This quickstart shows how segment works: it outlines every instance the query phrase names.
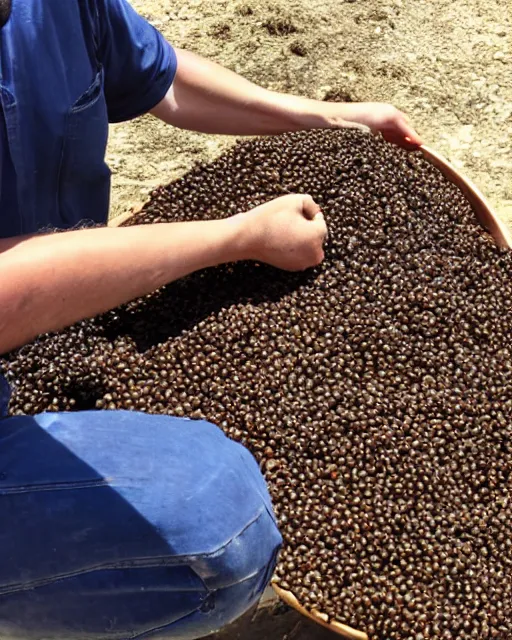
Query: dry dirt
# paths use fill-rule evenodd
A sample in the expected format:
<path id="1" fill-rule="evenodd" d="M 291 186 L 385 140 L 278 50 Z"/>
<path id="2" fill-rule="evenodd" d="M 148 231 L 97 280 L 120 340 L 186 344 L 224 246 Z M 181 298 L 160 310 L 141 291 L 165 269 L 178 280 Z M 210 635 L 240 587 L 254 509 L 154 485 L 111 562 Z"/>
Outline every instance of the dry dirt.
<path id="1" fill-rule="evenodd" d="M 346 0 L 173 0 L 132 0 L 132 4 L 174 44 L 215 60 L 267 88 L 323 99 L 390 102 L 407 112 L 427 144 L 442 153 L 477 184 L 502 216 L 512 221 L 512 50 L 512 0 Z M 178 178 L 196 162 L 214 158 L 235 142 L 235 138 L 197 134 L 170 128 L 150 116 L 111 127 L 108 160 L 113 172 L 112 216 L 140 207 L 153 187 Z"/>

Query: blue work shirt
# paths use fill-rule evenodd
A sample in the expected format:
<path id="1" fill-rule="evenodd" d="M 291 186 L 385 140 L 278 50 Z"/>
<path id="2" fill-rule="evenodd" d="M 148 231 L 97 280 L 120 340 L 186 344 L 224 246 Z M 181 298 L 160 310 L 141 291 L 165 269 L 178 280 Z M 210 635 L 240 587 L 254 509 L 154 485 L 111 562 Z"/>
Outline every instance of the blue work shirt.
<path id="1" fill-rule="evenodd" d="M 0 237 L 10 237 L 51 228 L 70 229 L 86 219 L 101 224 L 108 220 L 110 173 L 104 159 L 108 133 L 108 123 L 127 120 L 147 112 L 162 100 L 172 83 L 176 69 L 176 57 L 172 48 L 156 30 L 132 9 L 126 0 L 13 0 L 10 20 L 0 32 L 0 82 L 2 113 L 0 119 Z"/>

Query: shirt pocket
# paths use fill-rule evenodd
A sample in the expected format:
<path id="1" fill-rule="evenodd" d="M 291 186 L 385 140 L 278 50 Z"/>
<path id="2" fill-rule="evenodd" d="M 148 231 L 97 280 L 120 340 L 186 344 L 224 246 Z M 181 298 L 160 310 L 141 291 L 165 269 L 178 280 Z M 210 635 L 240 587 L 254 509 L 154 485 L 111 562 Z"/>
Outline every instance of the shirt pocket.
<path id="1" fill-rule="evenodd" d="M 106 223 L 108 216 L 110 181 L 110 172 L 105 162 L 105 154 L 108 137 L 108 116 L 104 90 L 104 79 L 103 68 L 96 72 L 93 82 L 71 107 L 67 115 L 59 176 L 59 213 L 64 227 L 72 227 L 83 221 L 91 221 L 97 223 Z"/>

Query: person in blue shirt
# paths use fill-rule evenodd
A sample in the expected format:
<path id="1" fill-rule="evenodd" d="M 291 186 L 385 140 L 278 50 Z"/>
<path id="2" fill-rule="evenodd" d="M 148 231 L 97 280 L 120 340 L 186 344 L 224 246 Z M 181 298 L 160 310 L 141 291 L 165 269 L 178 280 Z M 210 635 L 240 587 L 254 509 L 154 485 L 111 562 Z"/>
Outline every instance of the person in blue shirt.
<path id="1" fill-rule="evenodd" d="M 21 346 L 45 331 L 54 331 L 117 306 L 198 269 L 242 259 L 262 261 L 287 270 L 302 270 L 322 262 L 326 226 L 320 209 L 308 194 L 291 194 L 225 220 L 113 228 L 102 226 L 108 218 L 110 181 L 105 152 L 109 123 L 127 120 L 149 112 L 173 126 L 209 133 L 266 134 L 320 127 L 363 126 L 410 150 L 422 143 L 403 113 L 388 104 L 322 102 L 266 90 L 203 58 L 173 47 L 124 0 L 0 0 L 0 354 Z M 218 629 L 255 604 L 270 578 L 282 543 L 263 478 L 251 454 L 209 423 L 128 412 L 79 412 L 7 417 L 9 387 L 0 375 L 0 637 L 79 639 L 198 638 Z"/>

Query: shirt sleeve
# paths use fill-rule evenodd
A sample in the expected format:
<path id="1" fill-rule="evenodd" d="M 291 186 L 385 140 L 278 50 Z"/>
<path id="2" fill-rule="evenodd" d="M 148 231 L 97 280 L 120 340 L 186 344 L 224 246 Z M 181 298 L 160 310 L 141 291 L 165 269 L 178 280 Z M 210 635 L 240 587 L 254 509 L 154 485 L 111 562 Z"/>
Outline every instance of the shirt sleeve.
<path id="1" fill-rule="evenodd" d="M 110 122 L 119 122 L 131 119 L 149 111 L 164 98 L 173 81 L 176 72 L 177 64 L 175 51 L 162 35 L 132 8 L 127 0 L 97 0 L 100 37 L 98 49 L 98 57 L 104 69 L 105 79 L 105 94 Z"/>

